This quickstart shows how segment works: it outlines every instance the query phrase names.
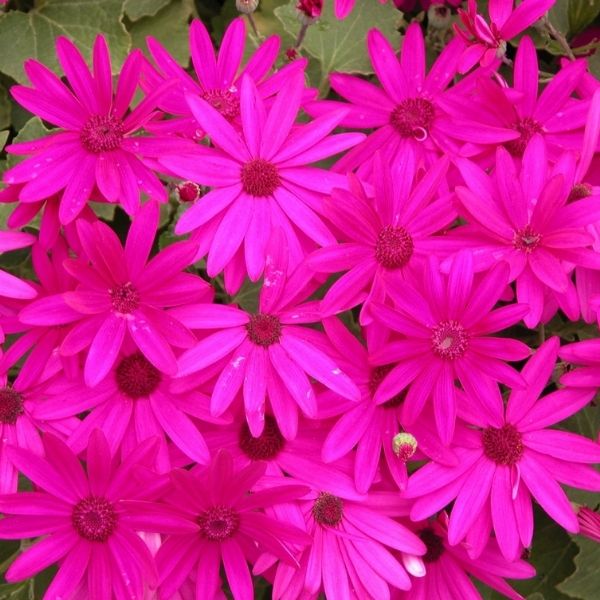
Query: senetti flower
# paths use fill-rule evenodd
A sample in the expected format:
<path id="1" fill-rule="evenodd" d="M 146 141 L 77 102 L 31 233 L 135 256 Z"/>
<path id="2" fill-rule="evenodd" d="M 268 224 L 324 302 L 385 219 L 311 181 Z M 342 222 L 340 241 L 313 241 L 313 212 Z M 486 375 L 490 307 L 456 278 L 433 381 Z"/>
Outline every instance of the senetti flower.
<path id="1" fill-rule="evenodd" d="M 465 160 L 456 161 L 468 187 L 457 186 L 456 191 L 468 224 L 455 230 L 456 249 L 470 247 L 476 270 L 485 269 L 499 261 L 506 261 L 510 267 L 510 281 L 516 281 L 517 300 L 530 306 L 523 320 L 528 327 L 535 327 L 543 317 L 550 318 L 553 313 L 545 312 L 545 294 L 549 294 L 570 319 L 576 319 L 580 313 L 577 293 L 569 275 L 574 265 L 600 270 L 600 255 L 590 247 L 594 240 L 585 227 L 600 220 L 600 205 L 596 198 L 586 198 L 568 202 L 570 193 L 563 175 L 549 173 L 545 142 L 536 134 L 527 147 L 519 170 L 514 160 L 504 148 L 498 148 L 494 173 L 491 177 L 474 164 Z"/>
<path id="2" fill-rule="evenodd" d="M 389 291 L 397 310 L 381 305 L 375 305 L 374 317 L 390 328 L 402 334 L 403 339 L 393 341 L 374 352 L 372 362 L 376 365 L 386 365 L 393 361 L 397 363 L 378 386 L 373 399 L 379 405 L 407 389 L 403 405 L 402 422 L 408 426 L 415 423 L 427 401 L 432 399 L 437 429 L 442 440 L 447 445 L 452 439 L 456 414 L 456 389 L 454 383 L 457 379 L 484 411 L 497 409 L 502 406 L 502 399 L 496 381 L 519 387 L 523 382 L 518 373 L 504 362 L 522 360 L 529 355 L 529 348 L 519 340 L 488 336 L 517 323 L 526 313 L 528 307 L 520 303 L 494 309 L 508 282 L 508 267 L 499 264 L 482 278 L 475 280 L 471 253 L 464 251 L 457 255 L 446 277 L 440 272 L 436 261 L 431 260 L 417 288 L 408 285 Z"/>
<path id="3" fill-rule="evenodd" d="M 79 282 L 75 291 L 46 296 L 30 304 L 20 312 L 19 318 L 22 323 L 33 325 L 69 325 L 69 333 L 61 343 L 61 353 L 68 355 L 77 354 L 89 346 L 84 367 L 85 384 L 92 386 L 100 382 L 110 370 L 116 359 L 127 334 L 146 358 L 159 370 L 168 374 L 175 374 L 178 365 L 172 347 L 188 347 L 194 343 L 195 337 L 164 309 L 192 301 L 212 298 L 211 288 L 199 277 L 181 271 L 195 259 L 196 247 L 192 242 L 181 242 L 169 246 L 153 258 L 148 260 L 158 223 L 158 204 L 149 201 L 140 211 L 131 225 L 124 248 L 112 228 L 99 221 L 92 223 L 79 219 L 77 223 L 77 231 L 83 250 L 81 258 L 64 261 L 65 268 Z"/>
<path id="4" fill-rule="evenodd" d="M 182 535 L 172 535 L 161 545 L 156 556 L 160 579 L 161 598 L 172 598 L 192 572 L 195 579 L 195 598 L 199 600 L 219 597 L 221 584 L 219 571 L 222 564 L 234 600 L 249 600 L 254 596 L 248 561 L 254 562 L 259 552 L 268 551 L 284 562 L 297 566 L 297 549 L 305 546 L 312 541 L 305 531 L 284 521 L 267 516 L 263 511 L 276 505 L 295 501 L 310 491 L 306 486 L 288 484 L 284 478 L 269 478 L 269 483 L 262 485 L 259 481 L 265 472 L 265 463 L 255 463 L 242 469 L 236 468 L 229 454 L 221 450 L 207 468 L 190 471 L 175 469 L 171 474 L 174 490 L 165 498 L 196 531 Z"/>
<path id="5" fill-rule="evenodd" d="M 171 148 L 175 142 L 167 140 L 161 143 L 136 134 L 151 116 L 157 102 L 169 84 L 158 88 L 128 113 L 129 107 L 138 84 L 142 56 L 139 50 L 132 51 L 123 65 L 115 91 L 113 89 L 110 56 L 105 38 L 98 35 L 93 46 L 93 71 L 89 70 L 79 50 L 66 38 L 58 38 L 56 48 L 68 85 L 43 65 L 33 60 L 26 61 L 24 68 L 34 87 L 14 86 L 11 92 L 16 101 L 32 113 L 60 128 L 43 138 L 6 146 L 9 153 L 32 156 L 5 172 L 4 182 L 24 184 L 19 193 L 20 202 L 38 202 L 61 192 L 58 214 L 62 224 L 70 223 L 80 214 L 96 187 L 105 199 L 111 202 L 120 201 L 127 213 L 134 214 L 138 209 L 141 191 L 156 201 L 167 201 L 167 191 L 154 173 L 143 162 L 142 157 L 165 151 L 169 143 Z"/>
<path id="6" fill-rule="evenodd" d="M 589 339 L 562 347 L 559 352 L 560 359 L 579 367 L 564 374 L 561 378 L 561 383 L 570 387 L 585 388 L 595 388 L 600 387 L 600 339 Z"/>
<path id="7" fill-rule="evenodd" d="M 146 491 L 135 479 L 135 470 L 148 464 L 156 447 L 151 440 L 141 447 L 126 461 L 118 465 L 114 464 L 105 437 L 99 432 L 94 432 L 87 453 L 87 473 L 76 456 L 60 439 L 48 434 L 43 437 L 45 459 L 23 449 L 10 448 L 7 452 L 14 465 L 36 485 L 38 491 L 0 495 L 0 509 L 4 516 L 0 523 L 0 539 L 19 539 L 44 536 L 19 555 L 6 572 L 7 582 L 22 581 L 59 562 L 58 571 L 43 596 L 44 600 L 78 597 L 111 599 L 142 598 L 158 584 L 158 577 L 150 550 L 136 532 L 182 533 L 196 530 L 196 526 L 152 501 L 153 490 Z M 127 506 L 122 500 L 135 500 L 135 504 Z"/>
<path id="8" fill-rule="evenodd" d="M 503 57 L 506 51 L 506 43 L 526 29 L 545 14 L 553 5 L 556 0 L 524 0 L 513 10 L 514 0 L 500 0 L 490 2 L 488 6 L 490 21 L 489 25 L 477 11 L 477 1 L 469 0 L 467 12 L 459 8 L 459 16 L 464 29 L 458 25 L 454 25 L 455 32 L 469 45 L 460 58 L 460 73 L 466 72 L 479 62 L 484 66 L 490 65 L 497 59 Z"/>
<path id="9" fill-rule="evenodd" d="M 579 532 L 577 516 L 559 483 L 596 492 L 600 490 L 600 473 L 585 464 L 600 462 L 600 444 L 581 436 L 547 427 L 565 419 L 588 404 L 596 390 L 564 388 L 539 398 L 554 368 L 559 346 L 559 338 L 551 338 L 540 347 L 524 368 L 522 374 L 527 383 L 526 389 L 511 391 L 507 405 L 487 414 L 474 409 L 472 396 L 460 393 L 459 416 L 471 427 L 460 427 L 456 434 L 454 450 L 459 458 L 459 464 L 452 468 L 430 462 L 409 478 L 406 497 L 417 499 L 411 511 L 411 518 L 418 520 L 431 515 L 454 499 L 448 530 L 448 542 L 455 546 L 466 537 L 473 555 L 477 555 L 488 539 L 487 524 L 490 518 L 501 553 L 509 560 L 516 560 L 523 547 L 530 547 L 533 530 L 532 496 L 550 517 L 570 532 Z"/>
<path id="10" fill-rule="evenodd" d="M 191 110 L 218 150 L 200 148 L 197 153 L 164 158 L 160 161 L 172 172 L 185 178 L 215 188 L 193 205 L 179 218 L 175 230 L 179 234 L 196 231 L 202 254 L 208 249 L 207 272 L 212 278 L 225 269 L 226 285 L 230 275 L 226 267 L 239 256 L 251 280 L 256 281 L 262 274 L 265 263 L 265 250 L 275 228 L 282 228 L 289 248 L 292 268 L 303 259 L 305 252 L 300 240 L 310 240 L 319 245 L 330 245 L 336 240 L 318 215 L 322 202 L 322 195 L 330 193 L 333 187 L 347 187 L 345 177 L 309 165 L 353 146 L 364 138 L 363 134 L 347 133 L 329 136 L 342 117 L 344 112 L 337 112 L 304 125 L 294 126 L 299 109 L 304 86 L 303 76 L 291 76 L 267 110 L 252 79 L 246 76 L 242 82 L 241 101 L 242 136 L 238 133 L 226 119 L 206 101 L 196 96 L 187 95 Z"/>

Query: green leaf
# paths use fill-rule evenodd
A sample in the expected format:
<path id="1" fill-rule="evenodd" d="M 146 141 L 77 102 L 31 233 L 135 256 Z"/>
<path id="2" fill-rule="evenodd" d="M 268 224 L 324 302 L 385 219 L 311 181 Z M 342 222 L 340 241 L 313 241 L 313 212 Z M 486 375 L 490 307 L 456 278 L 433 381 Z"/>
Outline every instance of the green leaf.
<path id="1" fill-rule="evenodd" d="M 0 131 L 0 152 L 4 147 L 8 138 L 10 132 L 7 130 L 3 131 Z"/>
<path id="2" fill-rule="evenodd" d="M 399 46 L 400 36 L 396 29 L 400 15 L 391 2 L 383 4 L 364 1 L 357 4 L 352 13 L 343 21 L 337 20 L 333 14 L 333 2 L 326 2 L 321 19 L 307 28 L 308 30 L 301 48 L 321 62 L 323 78 L 334 71 L 368 74 L 373 72 L 366 45 L 367 34 L 370 29 L 376 27 L 389 39 L 394 47 Z M 285 6 L 275 9 L 275 14 L 282 23 L 287 32 L 296 37 L 300 27 L 294 0 Z"/>
<path id="3" fill-rule="evenodd" d="M 121 21 L 122 15 L 122 0 L 47 0 L 29 12 L 10 11 L 0 17 L 0 71 L 20 82 L 27 82 L 22 65 L 27 58 L 38 59 L 55 71 L 59 68 L 55 52 L 55 40 L 57 36 L 63 35 L 73 40 L 85 56 L 89 58 L 95 37 L 100 33 L 104 34 L 110 47 L 113 69 L 119 69 L 130 47 L 130 37 Z"/>
<path id="4" fill-rule="evenodd" d="M 47 129 L 38 117 L 33 117 L 27 122 L 14 139 L 14 143 L 28 141 L 46 136 L 51 131 Z M 7 165 L 9 169 L 26 158 L 26 156 L 22 156 L 11 154 L 7 155 Z"/>
<path id="5" fill-rule="evenodd" d="M 132 21 L 136 21 L 144 17 L 152 17 L 158 14 L 158 12 L 169 4 L 171 0 L 125 0 L 123 7 L 126 15 Z"/>
<path id="6" fill-rule="evenodd" d="M 548 17 L 553 26 L 560 32 L 566 36 L 568 35 L 570 27 L 569 26 L 569 0 L 561 0 L 563 1 L 555 2 L 554 4 L 548 13 Z"/>
<path id="7" fill-rule="evenodd" d="M 600 579 L 598 575 L 598 567 L 600 564 L 600 544 L 592 540 L 578 536 L 577 541 L 579 548 L 579 552 L 575 558 L 575 572 L 564 581 L 558 585 L 558 589 L 566 594 L 570 597 L 582 600 L 594 600 L 598 598 L 598 591 L 600 588 Z"/>
<path id="8" fill-rule="evenodd" d="M 188 0 L 176 0 L 153 16 L 143 18 L 134 23 L 129 29 L 132 39 L 132 46 L 146 50 L 146 36 L 153 36 L 167 49 L 179 64 L 187 66 L 189 59 L 188 28 L 189 21 L 192 14 L 192 6 Z"/>
<path id="9" fill-rule="evenodd" d="M 4 86 L 0 84 L 0 129 L 4 129 L 9 127 L 11 123 L 11 105 L 9 97 L 8 92 Z"/>
<path id="10" fill-rule="evenodd" d="M 568 13 L 569 31 L 572 36 L 582 31 L 593 22 L 600 12 L 600 0 L 569 0 L 568 5 Z M 565 1 L 555 3 L 557 4 L 567 4 Z"/>

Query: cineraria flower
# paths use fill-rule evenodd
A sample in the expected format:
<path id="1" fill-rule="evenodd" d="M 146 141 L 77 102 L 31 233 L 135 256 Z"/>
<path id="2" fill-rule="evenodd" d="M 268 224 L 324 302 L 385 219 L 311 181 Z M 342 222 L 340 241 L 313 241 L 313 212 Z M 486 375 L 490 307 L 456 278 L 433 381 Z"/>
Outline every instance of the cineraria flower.
<path id="1" fill-rule="evenodd" d="M 46 433 L 43 440 L 45 459 L 23 449 L 9 448 L 7 452 L 14 465 L 38 487 L 39 491 L 17 493 L 0 496 L 0 509 L 5 517 L 0 520 L 0 539 L 17 539 L 45 536 L 20 554 L 10 566 L 5 575 L 8 582 L 24 581 L 57 562 L 60 567 L 42 598 L 48 600 L 73 597 L 78 591 L 82 597 L 107 599 L 144 598 L 147 590 L 157 587 L 157 575 L 152 556 L 147 546 L 137 532 L 183 533 L 196 530 L 195 526 L 162 506 L 150 501 L 139 502 L 151 497 L 153 492 L 138 484 L 134 475 L 135 469 L 151 460 L 155 445 L 150 441 L 139 447 L 126 461 L 115 467 L 105 437 L 96 431 L 91 438 L 87 453 L 87 475 L 75 454 L 56 437 Z M 128 508 L 124 499 L 139 500 Z"/>
<path id="2" fill-rule="evenodd" d="M 444 180 L 448 165 L 447 157 L 441 158 L 424 174 L 420 174 L 418 179 L 414 154 L 409 148 L 400 161 L 385 167 L 379 153 L 374 162 L 374 199 L 368 198 L 360 181 L 351 176 L 351 191 L 333 190 L 330 201 L 325 203 L 325 215 L 344 235 L 344 242 L 317 250 L 307 257 L 306 265 L 315 271 L 333 273 L 347 270 L 328 290 L 321 303 L 322 314 L 329 315 L 347 310 L 361 303 L 360 324 L 370 323 L 369 307 L 372 300 L 383 302 L 386 297 L 386 289 L 391 286 L 399 287 L 405 284 L 405 271 L 420 262 L 435 249 L 434 234 L 450 225 L 456 214 L 448 197 L 439 198 L 439 188 Z"/>
<path id="3" fill-rule="evenodd" d="M 444 511 L 433 521 L 416 524 L 417 534 L 427 547 L 427 552 L 423 557 L 426 569 L 424 576 L 413 579 L 413 586 L 410 591 L 391 596 L 397 600 L 428 600 L 434 598 L 448 600 L 481 600 L 481 595 L 472 582 L 469 575 L 481 581 L 512 600 L 523 600 L 522 596 L 513 590 L 503 579 L 526 579 L 535 576 L 535 569 L 523 560 L 507 561 L 499 552 L 497 544 L 493 539 L 489 539 L 482 553 L 475 559 L 469 556 L 464 544 L 450 545 L 447 540 L 448 516 Z"/>
<path id="4" fill-rule="evenodd" d="M 319 245 L 329 245 L 336 241 L 317 214 L 322 208 L 322 194 L 330 193 L 333 187 L 346 187 L 346 178 L 322 169 L 305 166 L 347 149 L 363 139 L 363 134 L 348 133 L 329 135 L 343 117 L 341 112 L 314 121 L 306 125 L 294 127 L 304 86 L 303 76 L 292 76 L 284 85 L 268 111 L 251 77 L 243 77 L 241 99 L 242 137 L 225 118 L 203 99 L 188 94 L 187 99 L 194 115 L 219 150 L 199 149 L 197 154 L 180 155 L 161 159 L 161 163 L 177 175 L 215 188 L 194 204 L 179 218 L 175 230 L 178 235 L 197 230 L 202 254 L 208 250 L 207 271 L 210 277 L 216 276 L 232 261 L 241 261 L 253 282 L 264 272 L 265 249 L 274 228 L 282 228 L 291 254 L 290 267 L 295 266 L 306 254 L 299 240 L 300 232 Z M 226 284 L 229 277 L 225 270 Z"/>
<path id="5" fill-rule="evenodd" d="M 516 137 L 516 132 L 470 121 L 464 114 L 464 82 L 450 90 L 446 90 L 456 74 L 456 64 L 463 45 L 458 39 L 449 43 L 426 74 L 424 36 L 418 23 L 409 25 L 404 39 L 400 59 L 389 42 L 376 28 L 370 31 L 368 37 L 368 50 L 374 70 L 383 89 L 361 78 L 341 73 L 331 73 L 330 78 L 332 88 L 351 104 L 331 101 L 319 101 L 306 105 L 311 115 L 327 114 L 332 110 L 345 107 L 349 110 L 339 124 L 352 128 L 375 128 L 374 132 L 336 163 L 333 170 L 345 173 L 360 167 L 359 172 L 369 178 L 373 154 L 380 149 L 385 159 L 391 161 L 397 157 L 403 157 L 409 146 L 415 151 L 418 163 L 424 162 L 429 165 L 444 151 L 456 154 L 458 147 L 450 138 L 484 144 L 494 144 L 504 142 Z M 439 103 L 448 95 L 462 99 L 463 106 L 449 114 Z"/>
<path id="6" fill-rule="evenodd" d="M 454 28 L 456 34 L 468 44 L 460 59 L 460 73 L 468 72 L 476 63 L 480 62 L 482 66 L 488 66 L 505 55 L 507 42 L 515 37 L 543 16 L 553 5 L 556 0 L 524 0 L 513 10 L 514 0 L 498 0 L 490 2 L 488 6 L 490 21 L 489 25 L 482 16 L 477 13 L 477 1 L 469 0 L 467 12 L 459 8 L 458 13 L 465 30 L 455 23 Z"/>
<path id="7" fill-rule="evenodd" d="M 203 98 L 227 120 L 239 124 L 240 118 L 240 83 L 245 74 L 253 79 L 262 98 L 272 96 L 282 85 L 292 73 L 303 70 L 306 64 L 305 60 L 295 62 L 280 69 L 276 74 L 268 76 L 279 53 L 280 41 L 279 36 L 271 36 L 258 47 L 241 70 L 239 68 L 243 58 L 246 35 L 246 26 L 243 18 L 235 18 L 228 26 L 224 33 L 219 50 L 216 56 L 209 33 L 202 21 L 195 19 L 190 26 L 190 52 L 197 81 L 188 74 L 156 39 L 151 36 L 147 38 L 148 49 L 157 66 L 157 71 L 146 61 L 142 66 L 141 88 L 148 94 L 166 82 L 174 79 L 180 83 L 159 99 L 159 107 L 169 114 L 169 118 L 153 120 L 145 125 L 148 130 L 159 133 L 178 133 L 194 139 L 204 138 L 204 129 L 195 118 L 185 98 L 187 93 Z"/>
<path id="8" fill-rule="evenodd" d="M 577 517 L 565 493 L 557 482 L 592 491 L 600 491 L 600 473 L 585 464 L 600 462 L 600 444 L 581 436 L 547 427 L 563 420 L 582 408 L 594 397 L 595 390 L 564 388 L 539 398 L 554 368 L 559 348 L 559 339 L 555 337 L 543 343 L 521 372 L 528 385 L 524 390 L 512 390 L 505 409 L 502 405 L 493 413 L 484 413 L 473 406 L 473 399 L 467 394 L 459 394 L 459 416 L 472 427 L 460 427 L 456 433 L 454 450 L 459 458 L 459 465 L 451 467 L 430 462 L 410 477 L 405 496 L 416 499 L 410 516 L 416 521 L 428 517 L 454 500 L 448 528 L 448 542 L 455 546 L 469 534 L 468 543 L 474 555 L 485 546 L 491 522 L 501 552 L 509 560 L 515 560 L 523 547 L 530 547 L 533 530 L 533 515 L 531 503 L 532 496 L 550 517 L 571 533 L 579 530 Z"/>
<path id="9" fill-rule="evenodd" d="M 155 90 L 126 115 L 137 87 L 142 57 L 140 50 L 134 50 L 125 61 L 114 93 L 109 52 L 105 38 L 98 35 L 93 46 L 93 73 L 89 70 L 82 55 L 68 39 L 59 36 L 56 45 L 57 54 L 69 86 L 42 64 L 32 60 L 25 61 L 24 68 L 34 88 L 17 85 L 10 89 L 16 101 L 32 113 L 60 128 L 44 138 L 10 145 L 5 149 L 11 154 L 33 155 L 5 172 L 4 182 L 25 184 L 19 191 L 20 202 L 38 202 L 62 191 L 58 215 L 62 224 L 70 223 L 78 216 L 96 187 L 109 202 L 119 202 L 130 215 L 137 211 L 141 190 L 154 200 L 167 201 L 167 194 L 161 182 L 139 157 L 182 147 L 174 140 L 157 140 L 135 135 L 151 116 L 157 101 L 171 84 L 167 84 Z"/>
<path id="10" fill-rule="evenodd" d="M 597 510 L 592 510 L 585 506 L 579 506 L 576 510 L 580 529 L 579 533 L 582 535 L 600 543 L 600 515 Z"/>
<path id="11" fill-rule="evenodd" d="M 516 280 L 517 301 L 530 305 L 523 321 L 530 329 L 540 322 L 545 306 L 544 293 L 551 293 L 560 307 L 571 320 L 577 319 L 579 312 L 577 292 L 567 271 L 576 265 L 600 270 L 600 255 L 589 248 L 594 240 L 584 227 L 600 220 L 600 204 L 595 197 L 568 202 L 570 192 L 562 174 L 552 175 L 548 170 L 545 143 L 541 136 L 535 134 L 525 151 L 519 171 L 514 160 L 504 148 L 498 148 L 494 173 L 491 177 L 474 164 L 464 159 L 456 160 L 467 187 L 457 186 L 456 191 L 469 225 L 458 228 L 448 239 L 455 238 L 457 249 L 470 247 L 476 270 L 484 269 L 499 261 L 506 261 L 510 267 L 510 281 Z M 544 314 L 545 319 L 553 315 Z"/>
<path id="12" fill-rule="evenodd" d="M 566 373 L 560 379 L 561 384 L 578 388 L 596 388 L 600 387 L 600 339 L 596 338 L 582 341 L 577 343 L 570 344 L 560 348 L 559 355 L 561 359 L 570 363 L 582 367 Z"/>
<path id="13" fill-rule="evenodd" d="M 164 309 L 188 302 L 208 300 L 212 297 L 210 286 L 199 277 L 181 271 L 192 262 L 197 248 L 191 241 L 172 244 L 148 261 L 158 223 L 158 205 L 150 201 L 141 209 L 131 225 L 124 248 L 113 230 L 99 220 L 91 224 L 79 218 L 76 225 L 84 254 L 78 259 L 69 259 L 64 262 L 65 269 L 79 282 L 75 291 L 46 296 L 29 304 L 19 315 L 21 322 L 31 325 L 69 325 L 69 333 L 61 343 L 61 353 L 69 355 L 78 353 L 89 346 L 84 368 L 84 377 L 87 385 L 94 386 L 102 380 L 115 362 L 127 332 L 144 356 L 160 371 L 173 375 L 177 369 L 177 362 L 171 346 L 188 348 L 195 340 L 194 336 Z"/>
<path id="14" fill-rule="evenodd" d="M 15 276 L 0 269 L 0 297 L 24 300 L 28 300 L 36 297 L 37 293 L 34 287 L 27 282 L 23 281 Z M 11 231 L 0 231 L 0 253 L 27 247 L 33 244 L 37 239 L 33 236 L 26 233 Z"/>
<path id="15" fill-rule="evenodd" d="M 508 280 L 508 268 L 503 264 L 498 265 L 474 284 L 473 263 L 471 253 L 463 251 L 454 258 L 447 276 L 439 272 L 437 261 L 432 258 L 416 288 L 406 285 L 398 289 L 390 289 L 390 295 L 396 306 L 396 310 L 377 304 L 373 315 L 388 327 L 402 334 L 405 339 L 390 342 L 372 354 L 372 362 L 376 365 L 386 365 L 392 362 L 399 362 L 385 377 L 375 392 L 374 401 L 378 404 L 388 401 L 408 387 L 402 409 L 402 423 L 409 426 L 415 423 L 427 401 L 432 398 L 437 429 L 443 442 L 447 445 L 452 439 L 456 414 L 456 389 L 454 383 L 457 378 L 463 387 L 475 400 L 484 412 L 494 411 L 502 406 L 502 399 L 496 381 L 520 387 L 522 379 L 516 371 L 504 362 L 522 360 L 530 354 L 529 348 L 518 340 L 488 336 L 516 323 L 526 314 L 527 306 L 515 304 L 493 310 L 504 290 Z"/>
<path id="16" fill-rule="evenodd" d="M 295 569 L 283 563 L 278 564 L 273 587 L 273 598 L 277 600 L 292 600 L 304 596 L 314 598 L 322 590 L 327 598 L 342 600 L 353 597 L 351 589 L 357 598 L 368 600 L 376 600 L 390 597 L 390 587 L 406 590 L 411 588 L 411 580 L 406 571 L 422 572 L 422 562 L 418 557 L 426 553 L 426 546 L 414 533 L 379 508 L 377 501 L 361 503 L 334 495 L 328 491 L 312 491 L 309 500 L 301 502 L 300 506 L 308 532 L 312 538 L 312 544 L 302 555 L 299 568 Z M 394 516 L 403 513 L 403 504 L 396 494 L 387 494 L 388 504 L 397 507 Z M 393 550 L 403 553 L 401 559 L 392 554 Z"/>
<path id="17" fill-rule="evenodd" d="M 247 421 L 253 436 L 259 436 L 263 432 L 266 396 L 278 424 L 286 439 L 294 439 L 297 430 L 298 406 L 307 417 L 317 417 L 317 401 L 309 376 L 349 400 L 359 400 L 360 393 L 357 387 L 326 353 L 326 340 L 321 332 L 297 325 L 317 322 L 321 319 L 314 302 L 298 304 L 300 298 L 313 292 L 306 289 L 311 277 L 299 269 L 290 279 L 285 278 L 287 250 L 282 243 L 273 243 L 267 261 L 264 283 L 259 298 L 258 313 L 252 314 L 233 306 L 213 304 L 192 304 L 174 309 L 172 315 L 191 329 L 216 330 L 181 355 L 179 362 L 179 376 L 184 376 L 204 369 L 222 359 L 228 358 L 214 386 L 211 399 L 211 410 L 214 416 L 220 416 L 232 403 L 242 386 Z"/>
<path id="18" fill-rule="evenodd" d="M 228 452 L 220 451 L 207 468 L 188 471 L 177 469 L 171 472 L 174 491 L 165 498 L 195 530 L 183 535 L 172 535 L 160 546 L 156 558 L 160 579 L 161 598 L 172 598 L 192 572 L 195 579 L 195 596 L 198 600 L 218 597 L 221 584 L 219 572 L 222 563 L 231 592 L 235 600 L 247 600 L 253 598 L 252 580 L 247 562 L 256 560 L 259 551 L 268 551 L 287 563 L 297 565 L 296 548 L 310 543 L 311 539 L 304 531 L 290 524 L 264 515 L 264 509 L 277 504 L 295 501 L 309 491 L 306 486 L 286 484 L 284 477 L 267 485 L 256 486 L 265 471 L 265 463 L 255 463 L 242 469 L 236 469 Z"/>

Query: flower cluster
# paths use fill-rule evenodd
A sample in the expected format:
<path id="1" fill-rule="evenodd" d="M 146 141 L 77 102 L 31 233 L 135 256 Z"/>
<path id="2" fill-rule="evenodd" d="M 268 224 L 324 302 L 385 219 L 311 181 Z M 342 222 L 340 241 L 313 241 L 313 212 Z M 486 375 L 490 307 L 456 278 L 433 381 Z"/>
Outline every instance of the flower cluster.
<path id="1" fill-rule="evenodd" d="M 216 54 L 209 33 L 198 19 L 190 27 L 191 70 L 183 70 L 156 39 L 148 38 L 148 58 L 134 50 L 114 82 L 107 41 L 96 38 L 90 64 L 73 43 L 61 36 L 55 45 L 62 76 L 32 59 L 23 66 L 31 84 L 12 87 L 13 99 L 53 128 L 42 138 L 8 144 L 6 151 L 23 158 L 5 172 L 0 202 L 15 205 L 0 240 L 1 252 L 31 246 L 31 278 L 0 271 L 0 324 L 4 343 L 0 357 L 0 539 L 35 538 L 7 569 L 6 581 L 19 582 L 54 564 L 58 568 L 44 599 L 221 599 L 225 580 L 235 600 L 252 599 L 254 574 L 269 580 L 276 600 L 317 599 L 477 599 L 476 578 L 510 598 L 521 598 L 505 579 L 529 579 L 536 571 L 522 558 L 534 535 L 533 503 L 568 532 L 598 531 L 593 512 L 573 507 L 560 484 L 600 492 L 600 444 L 556 425 L 589 405 L 600 386 L 600 339 L 565 345 L 555 336 L 543 340 L 543 326 L 560 312 L 568 320 L 600 321 L 600 189 L 591 167 L 600 145 L 600 84 L 588 73 L 585 58 L 566 63 L 545 87 L 540 87 L 535 47 L 526 35 L 519 42 L 510 79 L 500 69 L 507 43 L 545 13 L 553 2 L 490 2 L 488 21 L 470 0 L 457 32 L 428 69 L 421 24 L 408 26 L 400 53 L 379 30 L 370 30 L 366 44 L 375 77 L 335 73 L 329 79 L 338 99 L 321 99 L 305 84 L 305 58 L 276 69 L 281 43 L 276 35 L 265 40 L 244 63 L 245 21 L 232 20 Z M 124 232 L 97 217 L 89 202 L 118 204 L 131 223 Z M 167 201 L 180 204 L 167 224 L 162 209 Z M 38 217 L 39 235 L 18 231 Z M 344 17 L 354 3 L 337 1 L 335 10 Z M 302 10 L 320 11 L 321 3 L 300 2 Z M 558 358 L 575 367 L 556 374 Z M 19 484 L 20 474 L 32 483 L 26 492 Z M 540 335 L 526 337 L 520 333 L 538 327 Z M 250 288 L 256 302 L 240 301 Z"/>

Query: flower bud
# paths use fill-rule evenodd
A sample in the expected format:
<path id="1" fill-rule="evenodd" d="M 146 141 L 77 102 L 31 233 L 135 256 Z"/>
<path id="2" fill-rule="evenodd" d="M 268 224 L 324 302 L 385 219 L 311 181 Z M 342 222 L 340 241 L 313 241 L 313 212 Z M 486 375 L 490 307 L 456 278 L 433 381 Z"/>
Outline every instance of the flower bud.
<path id="1" fill-rule="evenodd" d="M 185 203 L 192 202 L 200 198 L 202 194 L 200 186 L 193 182 L 189 181 L 186 181 L 181 183 L 176 186 L 176 190 L 180 201 Z"/>
<path id="2" fill-rule="evenodd" d="M 239 12 L 245 14 L 252 14 L 257 8 L 259 4 L 259 0 L 236 0 L 236 7 Z"/>
<path id="3" fill-rule="evenodd" d="M 303 25 L 309 25 L 318 19 L 321 15 L 323 4 L 323 0 L 299 0 L 296 6 L 297 10 L 298 10 L 300 19 Z"/>
<path id="4" fill-rule="evenodd" d="M 449 8 L 443 4 L 435 3 L 430 6 L 428 10 L 428 25 L 434 29 L 444 30 L 449 28 L 452 20 L 451 16 L 451 12 Z"/>
<path id="5" fill-rule="evenodd" d="M 392 440 L 392 449 L 402 462 L 407 462 L 414 454 L 417 448 L 417 440 L 411 433 L 402 432 L 395 435 Z"/>

